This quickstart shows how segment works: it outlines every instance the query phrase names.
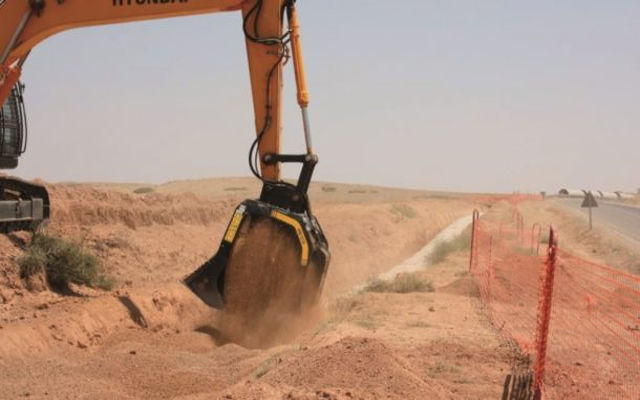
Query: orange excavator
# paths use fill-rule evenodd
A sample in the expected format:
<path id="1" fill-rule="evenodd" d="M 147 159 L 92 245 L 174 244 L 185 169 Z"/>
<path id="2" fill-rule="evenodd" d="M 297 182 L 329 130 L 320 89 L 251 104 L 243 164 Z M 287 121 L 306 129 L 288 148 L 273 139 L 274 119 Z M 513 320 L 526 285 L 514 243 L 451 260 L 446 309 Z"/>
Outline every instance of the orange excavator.
<path id="1" fill-rule="evenodd" d="M 256 135 L 249 150 L 249 164 L 251 171 L 263 184 L 259 199 L 247 199 L 236 208 L 214 256 L 184 280 L 185 284 L 208 305 L 245 315 L 262 313 L 271 306 L 285 307 L 289 311 L 294 311 L 316 302 L 321 291 L 330 257 L 327 241 L 317 220 L 312 213 L 307 192 L 318 159 L 312 148 L 308 111 L 309 99 L 301 50 L 299 21 L 294 0 L 0 0 L 0 105 L 0 169 L 16 168 L 19 156 L 26 150 L 26 120 L 24 108 L 24 87 L 19 80 L 21 69 L 33 48 L 48 37 L 68 29 L 98 25 L 220 12 L 237 11 L 242 13 L 242 28 L 246 41 L 255 115 Z M 49 218 L 49 198 L 44 186 L 10 177 L 1 177 L 0 182 L 0 229 L 7 231 L 34 228 Z M 280 149 L 282 111 L 282 67 L 289 58 L 293 59 L 298 102 L 301 108 L 306 151 L 299 154 L 281 154 Z M 299 163 L 302 169 L 296 183 L 284 181 L 280 176 L 281 163 Z"/>

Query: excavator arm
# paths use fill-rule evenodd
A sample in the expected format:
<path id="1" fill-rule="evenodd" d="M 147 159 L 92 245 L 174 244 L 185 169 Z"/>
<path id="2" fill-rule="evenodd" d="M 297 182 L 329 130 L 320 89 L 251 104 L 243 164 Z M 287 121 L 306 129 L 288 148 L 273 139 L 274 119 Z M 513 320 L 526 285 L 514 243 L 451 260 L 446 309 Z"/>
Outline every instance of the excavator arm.
<path id="1" fill-rule="evenodd" d="M 246 42 L 255 116 L 256 134 L 249 152 L 249 162 L 252 173 L 264 183 L 260 199 L 244 201 L 235 211 L 216 254 L 195 272 L 185 279 L 187 286 L 206 303 L 215 307 L 225 307 L 252 320 L 276 303 L 289 310 L 315 302 L 322 286 L 329 260 L 328 245 L 318 222 L 311 212 L 307 191 L 317 159 L 312 148 L 307 108 L 309 103 L 301 52 L 299 26 L 294 0 L 0 0 L 0 104 L 4 104 L 0 117 L 0 168 L 14 168 L 18 157 L 25 148 L 23 142 L 26 135 L 19 122 L 11 119 L 13 109 L 22 108 L 22 87 L 19 81 L 21 69 L 32 49 L 43 40 L 61 31 L 82 27 L 220 12 L 237 11 L 242 13 L 242 29 Z M 280 154 L 282 108 L 282 65 L 290 55 L 293 61 L 306 143 L 306 153 L 291 155 Z M 5 184 L 13 189 L 8 209 L 15 209 L 25 201 L 35 201 L 42 188 L 32 187 L 17 179 L 8 178 Z M 297 184 L 280 181 L 280 163 L 301 163 L 301 171 Z M 30 193 L 30 198 L 21 197 L 20 186 Z M 2 198 L 2 184 L 0 180 L 0 205 L 8 200 Z M 285 17 L 288 29 L 284 29 Z M 0 207 L 0 223 L 3 217 Z"/>

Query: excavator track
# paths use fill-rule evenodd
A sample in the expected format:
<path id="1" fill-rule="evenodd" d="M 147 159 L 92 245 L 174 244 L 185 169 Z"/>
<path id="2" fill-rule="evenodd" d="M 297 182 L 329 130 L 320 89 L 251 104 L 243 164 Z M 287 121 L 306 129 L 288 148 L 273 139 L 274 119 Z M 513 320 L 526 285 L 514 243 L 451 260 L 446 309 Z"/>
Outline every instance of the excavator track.
<path id="1" fill-rule="evenodd" d="M 50 215 L 50 202 L 48 192 L 44 186 L 13 177 L 0 177 L 0 233 L 8 233 L 21 230 L 35 230 L 49 219 Z"/>

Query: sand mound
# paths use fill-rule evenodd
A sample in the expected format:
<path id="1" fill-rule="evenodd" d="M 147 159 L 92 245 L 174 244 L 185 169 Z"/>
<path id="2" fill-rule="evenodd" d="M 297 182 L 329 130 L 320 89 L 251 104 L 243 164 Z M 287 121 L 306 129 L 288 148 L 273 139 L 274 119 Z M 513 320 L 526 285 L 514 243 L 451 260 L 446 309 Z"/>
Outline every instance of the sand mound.
<path id="1" fill-rule="evenodd" d="M 439 398 L 440 388 L 436 383 L 425 378 L 411 368 L 410 364 L 393 349 L 379 340 L 362 337 L 346 337 L 335 343 L 319 348 L 300 352 L 298 356 L 287 360 L 262 378 L 272 385 L 280 387 L 287 386 L 296 388 L 291 394 L 291 398 L 304 398 L 309 395 L 328 394 L 322 398 L 344 398 L 348 397 L 373 399 L 382 398 Z"/>

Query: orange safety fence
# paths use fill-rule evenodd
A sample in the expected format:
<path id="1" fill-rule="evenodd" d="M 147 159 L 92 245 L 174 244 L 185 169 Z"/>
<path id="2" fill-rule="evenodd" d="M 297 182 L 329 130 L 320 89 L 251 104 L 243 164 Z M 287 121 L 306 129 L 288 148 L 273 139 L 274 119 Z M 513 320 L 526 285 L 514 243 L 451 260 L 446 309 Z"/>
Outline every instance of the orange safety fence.
<path id="1" fill-rule="evenodd" d="M 612 267 L 585 260 L 569 253 L 558 247 L 547 244 L 537 253 L 541 230 L 538 223 L 526 228 L 522 215 L 514 213 L 513 224 L 504 225 L 488 221 L 474 213 L 474 223 L 470 265 L 470 271 L 480 289 L 481 299 L 492 324 L 506 338 L 517 345 L 523 354 L 529 355 L 534 365 L 534 387 L 542 398 L 555 399 L 640 399 L 640 277 Z M 555 243 L 552 228 L 550 243 Z"/>

